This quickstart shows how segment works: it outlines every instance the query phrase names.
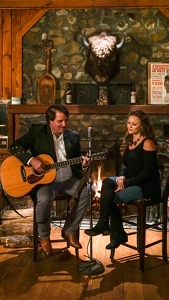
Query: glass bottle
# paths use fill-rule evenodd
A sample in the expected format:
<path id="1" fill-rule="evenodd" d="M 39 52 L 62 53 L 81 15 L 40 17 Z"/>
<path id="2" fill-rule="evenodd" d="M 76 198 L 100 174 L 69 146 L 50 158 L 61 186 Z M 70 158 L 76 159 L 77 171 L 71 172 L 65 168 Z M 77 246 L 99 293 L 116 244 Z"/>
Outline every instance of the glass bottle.
<path id="1" fill-rule="evenodd" d="M 132 83 L 131 88 L 131 101 L 130 99 L 131 104 L 136 104 L 136 94 L 135 83 Z"/>
<path id="2" fill-rule="evenodd" d="M 66 93 L 66 105 L 68 105 L 72 104 L 72 94 L 70 85 L 70 81 L 68 84 L 68 87 Z"/>

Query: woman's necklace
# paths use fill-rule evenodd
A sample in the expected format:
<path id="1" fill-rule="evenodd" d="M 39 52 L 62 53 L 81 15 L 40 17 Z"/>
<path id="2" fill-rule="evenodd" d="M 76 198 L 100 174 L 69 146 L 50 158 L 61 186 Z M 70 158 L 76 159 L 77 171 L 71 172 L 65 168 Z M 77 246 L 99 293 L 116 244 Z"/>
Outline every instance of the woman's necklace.
<path id="1" fill-rule="evenodd" d="M 131 143 L 131 147 L 132 145 L 136 146 L 136 145 L 140 139 L 142 137 L 140 136 L 136 141 L 132 142 Z"/>

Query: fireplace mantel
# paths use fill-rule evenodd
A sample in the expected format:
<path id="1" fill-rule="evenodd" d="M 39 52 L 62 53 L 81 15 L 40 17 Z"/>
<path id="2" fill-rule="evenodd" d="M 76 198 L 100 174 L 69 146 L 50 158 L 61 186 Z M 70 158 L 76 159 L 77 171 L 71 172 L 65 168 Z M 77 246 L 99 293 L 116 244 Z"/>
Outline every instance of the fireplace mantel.
<path id="1" fill-rule="evenodd" d="M 169 114 L 169 105 L 153 105 L 149 104 L 151 105 L 68 105 L 66 106 L 71 114 L 110 114 L 114 115 L 123 114 L 127 114 L 132 110 L 137 110 L 139 109 L 143 111 L 147 114 Z M 8 111 L 9 115 L 24 114 L 34 114 L 45 113 L 47 109 L 50 106 L 46 105 L 41 105 L 37 104 L 33 105 L 15 105 L 9 104 L 8 107 Z"/>
<path id="2" fill-rule="evenodd" d="M 132 110 L 139 110 L 137 109 L 143 110 L 146 114 L 151 115 L 169 115 L 169 105 L 108 105 L 104 106 L 98 105 L 70 105 L 66 106 L 71 114 L 97 114 L 104 115 L 102 114 L 113 115 L 124 115 L 128 114 Z M 19 133 L 19 126 L 20 114 L 44 114 L 49 106 L 47 105 L 42 105 L 38 104 L 32 105 L 16 105 L 8 104 L 8 143 L 10 144 L 18 137 Z M 0 158 L 5 158 L 10 155 L 9 150 L 1 148 L 0 151 Z"/>
<path id="3" fill-rule="evenodd" d="M 98 114 L 119 115 L 123 114 L 124 115 L 128 114 L 131 110 L 137 110 L 139 109 L 145 112 L 146 114 L 151 115 L 153 114 L 158 115 L 158 114 L 163 115 L 169 114 L 169 105 L 102 105 L 69 105 L 65 107 L 67 107 L 71 115 L 72 114 Z M 19 124 L 20 114 L 44 114 L 49 106 L 50 105 L 42 105 L 38 104 L 32 105 L 15 105 L 9 104 L 8 107 L 8 138 L 9 144 L 13 142 L 14 140 L 18 138 L 19 134 Z"/>

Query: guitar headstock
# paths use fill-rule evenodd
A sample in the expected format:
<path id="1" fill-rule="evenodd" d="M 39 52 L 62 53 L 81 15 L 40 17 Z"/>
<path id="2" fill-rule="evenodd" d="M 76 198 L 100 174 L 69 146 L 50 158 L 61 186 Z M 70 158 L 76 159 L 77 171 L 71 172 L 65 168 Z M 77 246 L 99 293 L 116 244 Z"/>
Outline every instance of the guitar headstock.
<path id="1" fill-rule="evenodd" d="M 108 151 L 101 151 L 103 152 L 93 153 L 92 155 L 92 159 L 95 160 L 105 160 L 107 157 Z"/>

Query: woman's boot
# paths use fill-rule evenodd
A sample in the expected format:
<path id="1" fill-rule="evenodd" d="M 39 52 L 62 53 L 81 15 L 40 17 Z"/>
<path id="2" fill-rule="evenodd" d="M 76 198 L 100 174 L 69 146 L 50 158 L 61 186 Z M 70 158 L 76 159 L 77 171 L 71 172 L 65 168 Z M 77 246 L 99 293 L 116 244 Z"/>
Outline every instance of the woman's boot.
<path id="1" fill-rule="evenodd" d="M 84 233 L 90 236 L 95 236 L 101 234 L 105 235 L 109 235 L 111 230 L 109 224 L 109 220 L 100 218 L 100 219 L 96 225 L 91 229 L 87 229 L 83 232 L 86 232 Z"/>
<path id="2" fill-rule="evenodd" d="M 110 214 L 110 219 L 111 217 L 112 222 L 115 232 L 115 234 L 111 241 L 106 247 L 106 249 L 111 249 L 116 248 L 120 246 L 120 244 L 126 243 L 128 240 L 128 236 L 126 232 L 124 231 L 123 224 L 119 207 L 118 208 L 117 204 L 113 203 Z"/>
<path id="3" fill-rule="evenodd" d="M 86 232 L 84 233 L 90 236 L 95 236 L 101 234 L 105 235 L 109 235 L 111 233 L 111 229 L 109 225 L 109 216 L 111 204 L 114 198 L 114 193 L 115 185 L 113 181 L 109 178 L 107 178 L 103 180 L 102 185 L 100 201 L 100 218 L 97 224 L 91 229 L 87 229 L 83 232 Z"/>

